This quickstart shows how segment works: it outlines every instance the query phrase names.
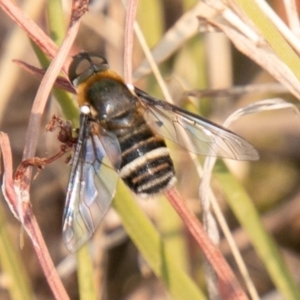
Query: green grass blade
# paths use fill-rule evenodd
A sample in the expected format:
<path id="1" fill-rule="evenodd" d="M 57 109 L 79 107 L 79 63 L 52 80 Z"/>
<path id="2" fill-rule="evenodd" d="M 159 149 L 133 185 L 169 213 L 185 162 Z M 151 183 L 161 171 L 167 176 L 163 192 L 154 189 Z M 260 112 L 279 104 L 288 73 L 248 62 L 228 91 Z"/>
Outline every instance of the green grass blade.
<path id="1" fill-rule="evenodd" d="M 88 248 L 87 244 L 86 244 L 76 253 L 77 255 L 78 270 L 77 271 L 78 275 L 76 276 L 78 277 L 79 291 L 80 299 L 91 299 L 89 300 L 97 299 L 96 292 L 94 284 L 93 270 L 93 266 L 91 261 L 91 257 Z"/>
<path id="2" fill-rule="evenodd" d="M 64 13 L 63 14 L 62 4 L 61 0 L 48 0 L 47 4 L 48 12 L 47 17 L 48 15 L 48 20 L 50 31 L 50 35 L 52 39 L 57 45 L 61 45 L 62 42 L 65 36 L 66 31 L 66 27 Z"/>
<path id="3" fill-rule="evenodd" d="M 172 253 L 166 246 L 165 243 L 158 234 L 153 225 L 141 210 L 129 194 L 127 190 L 122 183 L 114 200 L 113 206 L 117 211 L 122 220 L 122 223 L 126 231 L 155 274 L 160 278 L 174 298 L 181 300 L 205 299 L 205 297 L 193 281 L 178 265 L 177 261 L 173 258 Z"/>
<path id="4" fill-rule="evenodd" d="M 172 257 L 184 271 L 188 270 L 188 265 L 189 267 L 186 239 L 182 233 L 184 229 L 183 223 L 178 215 L 169 202 L 162 196 L 158 198 L 159 203 L 159 214 L 155 222 L 156 225 L 164 240 L 167 249 L 172 252 Z"/>
<path id="5" fill-rule="evenodd" d="M 2 205 L 0 205 L 0 262 L 2 271 L 9 279 L 10 284 L 7 286 L 9 294 L 12 300 L 17 300 L 21 299 L 25 300 L 29 300 L 33 299 L 33 294 L 29 280 L 21 258 L 17 250 L 13 246 L 8 229 L 7 225 L 8 223 L 4 215 Z"/>
<path id="6" fill-rule="evenodd" d="M 65 37 L 66 27 L 64 15 L 62 8 L 61 0 L 49 0 L 47 3 L 48 21 L 49 25 L 50 35 L 54 42 L 58 45 L 60 45 Z M 68 93 L 62 90 L 54 88 L 52 92 L 58 103 L 60 107 L 65 118 L 71 121 L 74 127 L 77 127 L 79 124 L 79 112 L 78 108 Z M 33 48 L 42 67 L 47 68 L 50 61 L 40 49 L 33 43 L 32 44 Z"/>
<path id="7" fill-rule="evenodd" d="M 68 120 L 71 121 L 74 128 L 78 128 L 79 126 L 79 111 L 78 106 L 75 105 L 74 102 L 68 93 L 64 91 L 54 88 L 52 92 L 58 103 L 62 111 L 63 116 Z"/>
<path id="8" fill-rule="evenodd" d="M 222 187 L 222 188 L 226 195 L 228 203 L 242 226 L 246 231 L 257 253 L 263 262 L 272 280 L 284 297 L 284 299 L 300 299 L 300 293 L 297 286 L 288 270 L 276 245 L 271 236 L 267 233 L 253 204 L 249 196 L 239 182 L 225 169 L 222 170 L 218 169 L 214 175 L 218 180 Z"/>
<path id="9" fill-rule="evenodd" d="M 74 127 L 78 127 L 79 123 L 79 111 L 78 107 L 74 104 L 74 102 L 68 93 L 62 90 L 55 88 L 52 91 L 52 92 L 58 103 L 60 107 L 65 118 L 71 121 Z M 48 66 L 50 61 L 42 51 L 33 43 L 32 42 L 32 46 L 42 67 L 46 69 Z"/>

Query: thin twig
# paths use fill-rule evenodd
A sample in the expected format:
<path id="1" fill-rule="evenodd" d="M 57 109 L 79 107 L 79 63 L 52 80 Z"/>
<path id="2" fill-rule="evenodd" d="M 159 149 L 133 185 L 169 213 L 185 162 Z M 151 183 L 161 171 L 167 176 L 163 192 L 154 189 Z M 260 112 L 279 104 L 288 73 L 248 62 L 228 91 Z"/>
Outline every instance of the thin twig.
<path id="1" fill-rule="evenodd" d="M 132 68 L 133 48 L 134 26 L 136 13 L 137 9 L 138 0 L 129 0 L 128 3 L 126 17 L 124 40 L 124 74 L 125 82 L 128 84 L 132 84 Z"/>
<path id="2" fill-rule="evenodd" d="M 4 169 L 4 174 L 2 186 L 2 191 L 5 199 L 8 204 L 10 209 L 16 218 L 19 219 L 19 214 L 17 209 L 18 205 L 15 192 L 13 180 L 13 165 L 11 151 L 10 143 L 7 134 L 0 132 L 0 141 L 1 153 L 1 157 L 3 161 Z"/>
<path id="3" fill-rule="evenodd" d="M 41 49 L 50 57 L 54 57 L 57 51 L 57 47 L 53 41 L 45 34 L 43 30 L 42 30 L 26 15 L 25 15 L 23 11 L 11 1 L 0 0 L 0 6 L 11 19 L 24 30 L 30 39 L 36 43 L 39 47 Z"/>
<path id="4" fill-rule="evenodd" d="M 269 5 L 266 1 L 258 0 L 256 0 L 256 2 L 265 15 L 271 20 L 276 27 L 286 39 L 288 42 L 294 49 L 299 55 L 300 53 L 300 42 L 298 36 L 295 35 L 279 17 Z"/>
<path id="5" fill-rule="evenodd" d="M 289 27 L 294 34 L 299 38 L 300 34 L 300 25 L 298 12 L 297 7 L 295 0 L 283 0 L 287 16 Z"/>
<path id="6" fill-rule="evenodd" d="M 256 84 L 252 84 L 240 86 L 233 86 L 228 88 L 220 89 L 210 89 L 196 90 L 192 90 L 184 92 L 183 97 L 187 96 L 200 97 L 198 98 L 207 97 L 239 97 L 242 95 L 253 93 L 257 94 L 260 93 L 289 93 L 288 89 L 284 86 L 277 82 L 270 82 L 272 83 Z"/>

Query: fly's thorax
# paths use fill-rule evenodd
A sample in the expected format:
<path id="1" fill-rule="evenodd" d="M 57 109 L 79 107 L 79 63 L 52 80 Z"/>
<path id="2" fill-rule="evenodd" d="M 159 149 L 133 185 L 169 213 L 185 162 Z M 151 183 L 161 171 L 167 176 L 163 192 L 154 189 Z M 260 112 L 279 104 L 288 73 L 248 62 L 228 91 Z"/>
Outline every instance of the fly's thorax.
<path id="1" fill-rule="evenodd" d="M 98 115 L 100 119 L 114 118 L 123 113 L 127 110 L 134 109 L 137 100 L 133 94 L 129 90 L 120 76 L 116 73 L 110 70 L 103 71 L 91 74 L 89 78 L 82 82 L 76 87 L 77 93 L 77 99 L 79 106 L 85 105 L 89 105 L 94 112 Z"/>
<path id="2" fill-rule="evenodd" d="M 119 118 L 135 110 L 137 100 L 131 93 L 128 89 L 125 84 L 110 78 L 104 78 L 94 82 L 86 88 L 85 93 L 85 97 L 89 104 L 94 108 L 97 113 L 98 120 L 109 120 Z"/>

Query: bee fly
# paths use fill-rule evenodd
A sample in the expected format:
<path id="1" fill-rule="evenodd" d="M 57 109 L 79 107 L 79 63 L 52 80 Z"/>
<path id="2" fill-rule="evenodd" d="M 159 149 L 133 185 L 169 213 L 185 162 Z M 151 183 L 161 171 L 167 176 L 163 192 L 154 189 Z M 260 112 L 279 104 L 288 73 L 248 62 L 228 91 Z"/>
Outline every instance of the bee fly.
<path id="1" fill-rule="evenodd" d="M 75 251 L 91 236 L 108 209 L 114 195 L 119 176 L 136 195 L 146 197 L 160 193 L 173 186 L 175 182 L 174 166 L 163 138 L 172 140 L 192 152 L 203 155 L 217 156 L 239 160 L 258 160 L 258 153 L 247 141 L 228 130 L 197 115 L 186 111 L 178 107 L 152 97 L 137 88 L 130 89 L 119 75 L 109 69 L 108 63 L 103 56 L 93 53 L 82 52 L 74 57 L 69 69 L 69 79 L 76 88 L 78 104 L 81 108 L 79 134 L 72 161 L 72 167 L 68 185 L 64 215 L 63 236 L 65 244 L 70 251 Z M 184 130 L 192 142 L 189 146 L 181 137 L 180 130 Z"/>

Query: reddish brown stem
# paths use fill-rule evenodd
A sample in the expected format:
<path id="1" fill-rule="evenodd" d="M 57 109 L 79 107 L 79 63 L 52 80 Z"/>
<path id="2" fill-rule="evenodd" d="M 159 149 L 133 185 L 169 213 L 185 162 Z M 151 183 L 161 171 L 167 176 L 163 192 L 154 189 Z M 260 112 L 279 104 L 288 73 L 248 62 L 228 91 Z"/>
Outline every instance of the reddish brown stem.
<path id="1" fill-rule="evenodd" d="M 22 181 L 24 178 L 24 176 L 28 167 L 34 166 L 38 168 L 38 171 L 42 169 L 47 165 L 55 161 L 61 157 L 68 151 L 69 151 L 69 148 L 64 145 L 62 145 L 61 150 L 51 157 L 45 158 L 34 157 L 30 159 L 23 160 L 18 167 L 15 173 L 14 179 Z"/>
<path id="2" fill-rule="evenodd" d="M 8 137 L 4 132 L 0 132 L 0 144 L 3 161 L 5 176 L 5 180 L 3 184 L 3 190 L 5 199 L 16 218 L 22 221 L 24 228 L 31 238 L 35 250 L 45 275 L 54 295 L 55 299 L 60 299 L 67 300 L 69 298 L 56 271 L 44 241 L 38 225 L 31 208 L 30 202 L 23 202 L 19 203 L 16 190 L 17 188 L 16 183 L 17 181 L 12 179 L 13 173 L 12 158 L 10 145 Z"/>
<path id="3" fill-rule="evenodd" d="M 68 300 L 69 297 L 58 275 L 54 265 L 50 256 L 37 222 L 32 210 L 30 203 L 23 203 L 24 223 L 24 227 L 31 237 L 33 242 L 34 249 L 36 253 L 41 266 L 53 293 L 56 300 L 57 299 Z"/>
<path id="4" fill-rule="evenodd" d="M 248 299 L 246 295 L 240 286 L 235 276 L 223 256 L 219 249 L 212 243 L 201 224 L 196 217 L 186 206 L 183 199 L 175 188 L 166 191 L 165 195 L 171 204 L 177 212 L 182 219 L 185 224 L 197 243 L 200 247 L 203 253 L 214 269 L 218 276 L 221 283 L 220 285 L 221 291 L 220 291 L 224 299 L 237 300 L 242 300 Z"/>

